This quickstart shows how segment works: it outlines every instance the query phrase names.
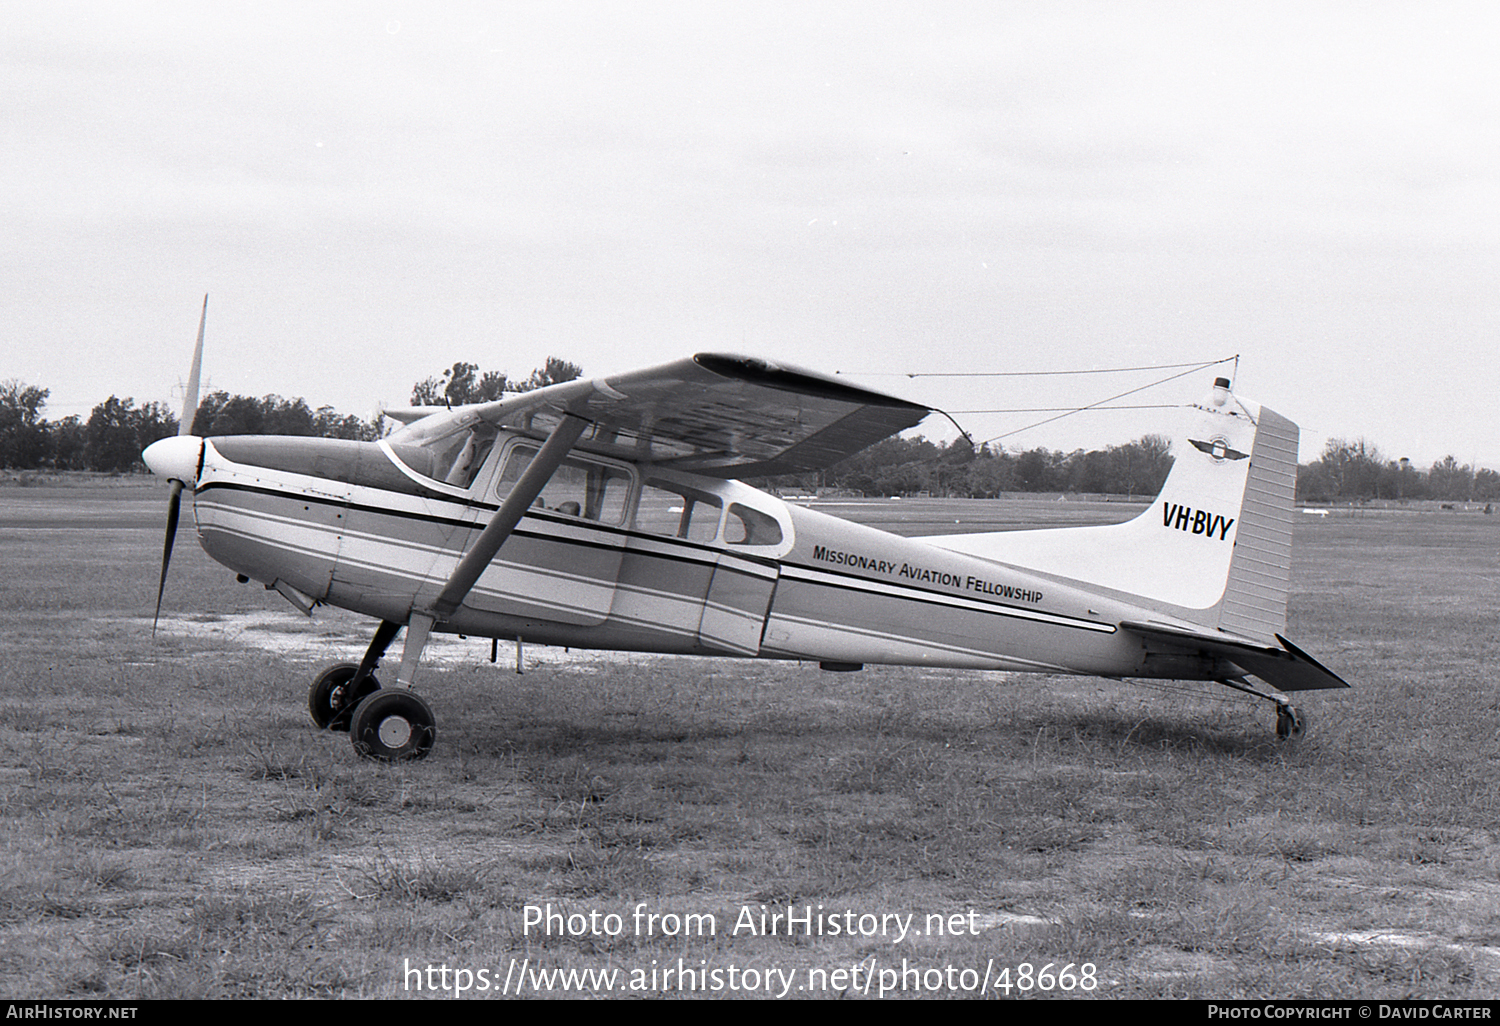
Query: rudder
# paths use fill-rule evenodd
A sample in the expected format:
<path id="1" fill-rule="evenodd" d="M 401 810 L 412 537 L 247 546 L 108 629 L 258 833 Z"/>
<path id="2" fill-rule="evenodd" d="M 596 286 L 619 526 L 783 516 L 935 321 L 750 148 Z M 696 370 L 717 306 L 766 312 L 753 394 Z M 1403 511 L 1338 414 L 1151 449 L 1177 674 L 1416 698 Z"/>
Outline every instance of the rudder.
<path id="1" fill-rule="evenodd" d="M 1223 630 L 1253 637 L 1273 635 L 1285 631 L 1287 603 L 1290 591 L 1290 566 L 1299 434 L 1298 426 L 1273 411 L 1261 407 L 1240 516 L 1240 526 L 1216 626 Z"/>

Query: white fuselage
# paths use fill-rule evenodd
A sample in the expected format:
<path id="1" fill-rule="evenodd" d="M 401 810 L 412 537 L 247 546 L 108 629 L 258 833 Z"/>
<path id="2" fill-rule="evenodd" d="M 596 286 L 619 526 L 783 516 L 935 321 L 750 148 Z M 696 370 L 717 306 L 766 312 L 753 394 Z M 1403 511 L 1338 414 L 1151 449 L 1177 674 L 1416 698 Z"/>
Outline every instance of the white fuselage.
<path id="1" fill-rule="evenodd" d="M 833 664 L 890 663 L 984 669 L 1205 679 L 1215 674 L 1209 662 L 1194 656 L 1151 654 L 1119 623 L 1162 615 L 1125 595 L 870 528 L 789 504 L 741 483 L 584 456 L 569 461 L 578 501 L 540 501 L 523 517 L 460 606 L 437 630 L 587 648 L 804 660 Z M 509 458 L 536 443 L 503 432 L 477 471 L 457 485 L 422 475 L 385 444 L 254 437 L 208 439 L 196 483 L 194 505 L 200 542 L 211 557 L 243 575 L 306 597 L 399 624 L 430 605 L 503 496 Z"/>

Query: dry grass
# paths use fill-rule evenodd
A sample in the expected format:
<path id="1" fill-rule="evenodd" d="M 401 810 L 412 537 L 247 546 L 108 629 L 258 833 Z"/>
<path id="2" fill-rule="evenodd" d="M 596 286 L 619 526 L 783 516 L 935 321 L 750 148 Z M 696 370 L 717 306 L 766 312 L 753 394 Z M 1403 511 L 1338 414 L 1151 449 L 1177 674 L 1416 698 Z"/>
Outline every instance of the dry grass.
<path id="1" fill-rule="evenodd" d="M 1499 757 L 1492 621 L 1500 586 L 1495 518 L 1409 511 L 1300 523 L 1292 637 L 1356 683 L 1355 691 L 1310 697 L 1313 734 L 1293 747 L 1274 741 L 1270 707 L 1209 687 L 1159 689 L 1086 680 L 880 668 L 845 676 L 773 663 L 648 659 L 550 664 L 519 676 L 487 665 L 488 644 L 473 642 L 473 659 L 424 670 L 423 688 L 440 715 L 439 750 L 424 764 L 386 767 L 356 760 L 344 735 L 318 734 L 306 719 L 305 690 L 319 662 L 357 655 L 315 632 L 281 654 L 248 647 L 233 630 L 236 615 L 280 607 L 280 598 L 234 584 L 182 535 L 167 604 L 225 633 L 149 635 L 163 496 L 156 491 L 28 488 L 0 491 L 3 629 L 0 641 L 0 989 L 14 997 L 405 996 L 411 966 L 490 971 L 496 984 L 513 959 L 537 967 L 650 972 L 674 965 L 758 973 L 888 967 L 962 970 L 1093 962 L 1102 997 L 1467 997 L 1493 994 L 1500 971 L 1500 848 L 1493 786 Z M 871 913 L 975 913 L 980 935 L 907 939 L 729 935 L 742 910 L 767 905 Z M 550 936 L 526 928 L 524 906 L 549 904 L 562 915 L 620 914 L 626 930 Z M 640 902 L 657 914 L 714 914 L 717 936 L 637 936 L 630 919 Z"/>

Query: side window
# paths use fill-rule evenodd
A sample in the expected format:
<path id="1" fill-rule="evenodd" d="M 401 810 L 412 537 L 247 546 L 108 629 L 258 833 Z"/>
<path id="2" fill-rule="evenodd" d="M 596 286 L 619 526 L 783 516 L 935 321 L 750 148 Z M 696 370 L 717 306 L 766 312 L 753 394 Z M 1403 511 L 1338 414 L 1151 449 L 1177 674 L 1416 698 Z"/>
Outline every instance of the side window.
<path id="1" fill-rule="evenodd" d="M 779 544 L 783 538 L 781 526 L 776 519 L 762 512 L 733 502 L 729 508 L 725 524 L 725 540 L 729 545 L 768 546 Z"/>
<path id="2" fill-rule="evenodd" d="M 718 498 L 710 494 L 654 479 L 643 484 L 635 521 L 636 530 L 703 543 L 710 543 L 717 537 L 721 508 Z"/>
<path id="3" fill-rule="evenodd" d="M 609 524 L 620 524 L 623 520 L 631 482 L 630 475 L 623 469 L 569 457 L 555 471 L 542 493 L 533 503 L 534 508 Z M 496 486 L 496 498 L 504 500 L 539 451 L 536 447 L 517 445 L 510 451 Z"/>

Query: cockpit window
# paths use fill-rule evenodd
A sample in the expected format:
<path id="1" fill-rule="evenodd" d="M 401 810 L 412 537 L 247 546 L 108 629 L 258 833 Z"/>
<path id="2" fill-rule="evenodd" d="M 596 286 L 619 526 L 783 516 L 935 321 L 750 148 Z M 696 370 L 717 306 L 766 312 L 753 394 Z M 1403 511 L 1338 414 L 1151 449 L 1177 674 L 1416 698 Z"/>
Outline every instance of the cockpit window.
<path id="1" fill-rule="evenodd" d="M 542 493 L 532 504 L 533 508 L 610 524 L 619 524 L 623 520 L 631 484 L 630 474 L 621 468 L 570 457 L 555 470 Z M 536 446 L 518 445 L 510 450 L 496 486 L 496 497 L 503 501 L 540 450 Z"/>

